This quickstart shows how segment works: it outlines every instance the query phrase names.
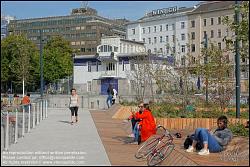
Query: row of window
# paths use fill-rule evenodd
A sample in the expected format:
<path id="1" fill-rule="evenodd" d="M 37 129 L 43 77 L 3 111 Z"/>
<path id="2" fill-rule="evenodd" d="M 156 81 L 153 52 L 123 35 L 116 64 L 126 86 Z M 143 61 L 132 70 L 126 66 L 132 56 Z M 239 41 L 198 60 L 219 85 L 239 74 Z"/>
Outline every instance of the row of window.
<path id="1" fill-rule="evenodd" d="M 91 20 L 92 20 L 92 17 L 87 17 L 89 18 L 81 18 L 65 19 L 55 20 L 41 21 L 37 21 L 29 23 L 28 22 L 20 23 L 15 23 L 17 24 L 11 23 L 11 26 L 16 26 L 17 28 L 24 27 L 39 27 L 44 26 L 61 25 L 65 25 L 63 24 L 68 25 L 77 24 L 86 23 L 86 21 Z"/>
<path id="2" fill-rule="evenodd" d="M 96 72 L 100 71 L 99 70 L 99 65 L 101 65 L 101 62 L 87 62 L 87 67 L 88 65 L 87 71 L 90 72 L 92 71 L 92 67 L 93 65 L 96 66 Z M 115 71 L 115 63 L 109 62 L 111 63 L 107 63 L 106 66 L 106 71 Z M 123 60 L 122 62 L 122 71 L 126 70 L 125 69 L 125 64 Z"/>
<path id="3" fill-rule="evenodd" d="M 195 20 L 192 20 L 191 23 L 191 28 L 194 28 L 195 26 Z M 181 23 L 181 29 L 185 29 L 185 22 L 181 22 L 180 25 Z M 162 32 L 163 30 L 164 25 L 163 27 L 163 25 L 159 25 L 159 32 Z M 220 25 L 221 23 L 221 17 L 218 17 L 217 20 L 217 24 Z M 169 31 L 169 27 L 170 27 L 167 23 L 165 26 L 165 31 Z M 210 18 L 210 24 L 213 25 L 214 25 L 214 18 Z M 203 25 L 206 26 L 207 24 L 207 19 L 204 19 L 203 21 Z M 147 32 L 150 33 L 151 33 L 151 27 L 147 27 Z M 157 32 L 157 26 L 153 26 L 154 33 L 155 32 Z M 142 33 L 145 34 L 146 32 L 146 28 L 142 28 Z M 170 30 L 175 30 L 175 24 L 172 24 L 172 29 Z M 132 34 L 135 35 L 136 31 L 135 33 L 135 29 L 132 29 Z"/>
<path id="4" fill-rule="evenodd" d="M 72 40 L 71 45 L 84 45 L 88 44 L 93 45 L 97 44 L 97 41 L 73 41 Z"/>

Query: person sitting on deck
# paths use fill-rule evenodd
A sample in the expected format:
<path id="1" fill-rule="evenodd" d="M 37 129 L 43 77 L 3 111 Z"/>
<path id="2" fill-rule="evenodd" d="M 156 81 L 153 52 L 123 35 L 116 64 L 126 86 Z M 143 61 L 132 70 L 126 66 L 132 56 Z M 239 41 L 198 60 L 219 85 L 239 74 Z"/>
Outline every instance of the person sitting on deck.
<path id="1" fill-rule="evenodd" d="M 197 153 L 200 155 L 207 155 L 211 152 L 219 152 L 223 151 L 223 149 L 232 139 L 233 135 L 230 129 L 227 128 L 227 124 L 228 120 L 226 116 L 221 116 L 217 119 L 217 123 L 218 127 L 214 132 L 211 132 L 210 130 L 203 128 L 197 128 L 195 131 L 193 142 L 191 146 L 185 151 L 189 152 L 193 152 L 198 141 L 200 141 L 202 144 L 203 142 L 203 149 L 202 149 Z"/>

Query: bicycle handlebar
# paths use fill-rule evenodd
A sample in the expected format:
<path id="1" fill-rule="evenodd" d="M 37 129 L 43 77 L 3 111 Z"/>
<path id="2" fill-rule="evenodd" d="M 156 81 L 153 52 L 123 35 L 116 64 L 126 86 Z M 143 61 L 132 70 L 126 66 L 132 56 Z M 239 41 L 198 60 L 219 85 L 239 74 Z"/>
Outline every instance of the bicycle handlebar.
<path id="1" fill-rule="evenodd" d="M 156 130 L 160 128 L 162 128 L 165 132 L 167 136 L 168 134 L 170 138 L 173 139 L 172 135 L 170 133 L 166 128 L 161 125 L 158 125 L 156 129 Z"/>

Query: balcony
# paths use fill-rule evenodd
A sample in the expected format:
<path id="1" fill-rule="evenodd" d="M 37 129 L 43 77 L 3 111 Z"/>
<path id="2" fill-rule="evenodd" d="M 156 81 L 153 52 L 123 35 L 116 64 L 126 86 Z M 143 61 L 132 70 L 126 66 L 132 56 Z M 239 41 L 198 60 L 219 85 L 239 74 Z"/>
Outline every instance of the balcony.
<path id="1" fill-rule="evenodd" d="M 117 72 L 115 71 L 102 71 L 100 75 L 100 78 L 105 78 L 114 77 L 118 77 L 117 74 Z"/>

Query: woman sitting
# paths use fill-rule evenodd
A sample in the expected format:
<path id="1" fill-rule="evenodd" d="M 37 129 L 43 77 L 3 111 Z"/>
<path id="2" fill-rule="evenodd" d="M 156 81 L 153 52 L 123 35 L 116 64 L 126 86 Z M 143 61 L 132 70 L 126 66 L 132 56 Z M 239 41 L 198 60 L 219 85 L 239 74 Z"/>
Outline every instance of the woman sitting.
<path id="1" fill-rule="evenodd" d="M 190 145 L 189 148 L 185 151 L 189 152 L 193 152 L 197 143 L 197 141 L 201 141 L 199 142 L 203 143 L 203 149 L 202 149 L 197 153 L 200 155 L 207 155 L 211 152 L 221 152 L 226 145 L 232 140 L 233 135 L 230 129 L 227 128 L 227 125 L 228 121 L 226 116 L 221 116 L 217 119 L 217 123 L 218 127 L 214 132 L 211 132 L 210 130 L 203 128 L 197 128 L 195 131 L 193 142 L 191 147 Z"/>

